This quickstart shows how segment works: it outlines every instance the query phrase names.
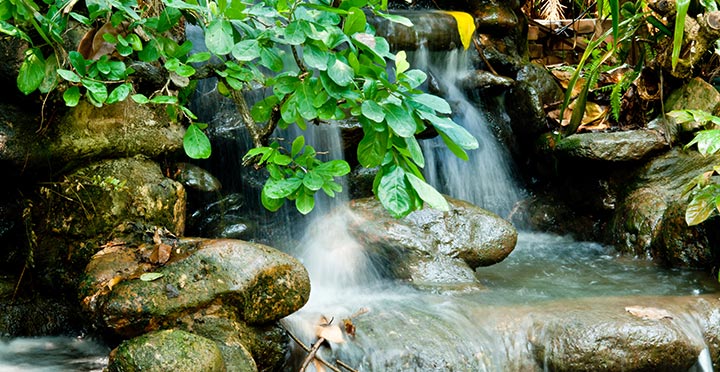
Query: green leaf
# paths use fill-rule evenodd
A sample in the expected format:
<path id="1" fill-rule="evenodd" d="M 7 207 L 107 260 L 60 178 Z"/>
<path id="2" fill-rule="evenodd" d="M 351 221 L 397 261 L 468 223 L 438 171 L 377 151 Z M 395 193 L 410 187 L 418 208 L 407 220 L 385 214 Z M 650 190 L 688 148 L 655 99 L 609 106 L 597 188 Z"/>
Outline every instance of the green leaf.
<path id="1" fill-rule="evenodd" d="M 241 41 L 234 45 L 231 51 L 232 56 L 236 59 L 240 61 L 251 61 L 256 58 L 260 57 L 260 45 L 256 39 L 248 39 Z"/>
<path id="2" fill-rule="evenodd" d="M 208 159 L 211 153 L 211 144 L 208 138 L 202 130 L 194 123 L 189 125 L 183 139 L 183 146 L 186 153 L 191 159 Z"/>
<path id="3" fill-rule="evenodd" d="M 335 59 L 328 67 L 328 74 L 331 79 L 338 85 L 342 87 L 348 86 L 354 80 L 355 74 L 352 68 L 347 64 L 339 59 Z"/>
<path id="4" fill-rule="evenodd" d="M 58 69 L 57 72 L 62 78 L 68 81 L 76 83 L 79 83 L 81 80 L 80 76 L 75 73 L 75 72 L 68 70 L 62 69 Z"/>
<path id="5" fill-rule="evenodd" d="M 186 62 L 187 63 L 197 63 L 204 62 L 208 61 L 211 57 L 211 54 L 207 52 L 199 52 L 201 53 L 196 53 L 189 56 Z"/>
<path id="6" fill-rule="evenodd" d="M 673 47 L 671 57 L 671 65 L 673 70 L 674 70 L 678 62 L 684 36 L 685 19 L 691 0 L 677 0 L 676 3 L 675 30 L 674 28 Z"/>
<path id="7" fill-rule="evenodd" d="M 260 48 L 260 60 L 262 65 L 270 69 L 275 72 L 280 72 L 283 68 L 283 62 L 277 50 L 268 48 Z"/>
<path id="8" fill-rule="evenodd" d="M 317 118 L 317 109 L 314 104 L 315 93 L 310 79 L 306 79 L 300 84 L 298 88 L 292 96 L 296 103 L 296 108 L 301 117 L 307 120 L 311 120 Z"/>
<path id="9" fill-rule="evenodd" d="M 343 32 L 347 35 L 352 35 L 360 32 L 364 32 L 366 27 L 367 21 L 364 11 L 356 7 L 351 7 L 348 11 L 347 17 L 343 25 Z"/>
<path id="10" fill-rule="evenodd" d="M 291 177 L 284 179 L 268 179 L 265 184 L 263 188 L 263 192 L 270 198 L 276 199 L 280 199 L 285 198 L 289 196 L 299 189 L 303 185 L 303 180 L 299 178 L 295 177 Z"/>
<path id="11" fill-rule="evenodd" d="M 608 0 L 609 5 L 611 9 L 611 23 L 612 21 L 611 28 L 612 26 L 613 43 L 619 43 L 619 30 L 620 16 L 619 12 L 620 6 L 620 0 Z"/>
<path id="12" fill-rule="evenodd" d="M 291 148 L 291 156 L 294 158 L 301 152 L 305 144 L 304 136 L 301 135 L 296 138 L 292 143 Z"/>
<path id="13" fill-rule="evenodd" d="M 375 102 L 376 101 L 364 100 L 361 106 L 362 115 L 371 120 L 375 122 L 380 123 L 385 119 L 385 113 L 380 105 Z"/>
<path id="14" fill-rule="evenodd" d="M 313 170 L 309 170 L 303 178 L 303 185 L 307 188 L 313 191 L 317 191 L 321 188 L 325 181 L 322 175 L 319 174 Z"/>
<path id="15" fill-rule="evenodd" d="M 420 198 L 431 206 L 431 207 L 441 211 L 449 211 L 449 205 L 443 195 L 430 185 L 420 178 L 410 173 L 406 173 L 407 179 L 415 190 Z"/>
<path id="16" fill-rule="evenodd" d="M 350 166 L 346 161 L 338 159 L 334 159 L 323 163 L 318 166 L 314 169 L 318 174 L 336 177 L 340 177 L 345 175 L 350 172 Z"/>
<path id="17" fill-rule="evenodd" d="M 718 195 L 718 188 L 712 187 L 717 185 L 711 185 L 704 188 L 693 197 L 686 210 L 685 217 L 686 222 L 689 226 L 693 226 L 702 223 L 710 217 L 716 209 L 716 198 Z"/>
<path id="18" fill-rule="evenodd" d="M 266 98 L 258 102 L 252 107 L 251 111 L 251 115 L 255 121 L 259 123 L 263 123 L 269 120 L 271 116 L 273 108 L 280 102 L 277 97 L 273 95 Z"/>
<path id="19" fill-rule="evenodd" d="M 45 60 L 41 52 L 37 47 L 26 51 L 26 56 L 19 70 L 17 78 L 17 86 L 20 91 L 26 95 L 36 90 L 41 84 L 45 76 Z"/>
<path id="20" fill-rule="evenodd" d="M 261 194 L 261 202 L 264 207 L 270 211 L 274 212 L 280 209 L 284 203 L 285 199 L 281 198 L 277 199 L 268 197 L 264 191 Z"/>
<path id="21" fill-rule="evenodd" d="M 314 207 L 315 202 L 313 194 L 309 194 L 304 192 L 301 192 L 295 201 L 296 208 L 301 214 L 305 215 L 312 211 Z"/>
<path id="22" fill-rule="evenodd" d="M 66 90 L 63 94 L 63 99 L 67 107 L 74 107 L 78 104 L 81 97 L 79 87 L 75 86 L 72 86 Z"/>
<path id="23" fill-rule="evenodd" d="M 146 104 L 150 102 L 150 101 L 147 97 L 142 94 L 135 94 L 131 96 L 132 100 L 140 104 Z"/>
<path id="24" fill-rule="evenodd" d="M 396 72 L 399 75 L 406 71 L 407 71 L 410 66 L 408 62 L 407 61 L 407 56 L 405 51 L 400 51 L 396 54 L 395 58 Z"/>
<path id="25" fill-rule="evenodd" d="M 404 138 L 407 149 L 409 151 L 412 161 L 420 167 L 424 167 L 424 157 L 421 149 L 419 144 L 414 136 Z"/>
<path id="26" fill-rule="evenodd" d="M 287 44 L 294 45 L 299 45 L 305 42 L 306 38 L 306 35 L 304 30 L 306 26 L 302 25 L 308 21 L 303 20 L 293 20 L 285 27 L 284 32 L 284 36 Z"/>
<path id="27" fill-rule="evenodd" d="M 209 51 L 217 55 L 225 55 L 230 53 L 234 47 L 233 32 L 232 26 L 230 22 L 226 20 L 216 18 L 211 21 L 205 32 L 205 44 Z"/>
<path id="28" fill-rule="evenodd" d="M 407 110 L 400 106 L 393 104 L 388 104 L 383 107 L 383 111 L 385 112 L 385 118 L 388 124 L 396 134 L 402 137 L 409 137 L 414 135 L 417 128 L 415 121 L 410 115 Z"/>
<path id="29" fill-rule="evenodd" d="M 387 147 L 387 132 L 378 132 L 371 130 L 366 132 L 363 138 L 359 143 L 357 147 L 357 154 L 359 163 L 366 168 L 374 167 L 380 165 L 385 155 Z"/>
<path id="30" fill-rule="evenodd" d="M 82 85 L 87 89 L 87 93 L 90 98 L 94 99 L 97 103 L 101 104 L 105 102 L 108 96 L 107 87 L 103 83 L 96 81 L 82 78 L 81 81 Z"/>
<path id="31" fill-rule="evenodd" d="M 425 106 L 439 113 L 447 114 L 451 114 L 452 112 L 451 108 L 447 101 L 437 96 L 425 93 L 422 93 L 411 97 L 412 100 Z"/>
<path id="32" fill-rule="evenodd" d="M 153 281 L 158 279 L 164 276 L 164 274 L 155 272 L 151 272 L 147 273 L 143 273 L 140 277 L 140 280 L 147 282 Z"/>
<path id="33" fill-rule="evenodd" d="M 307 44 L 303 49 L 303 59 L 308 67 L 322 71 L 326 71 L 328 67 L 328 63 L 330 55 L 328 52 L 313 44 Z"/>
<path id="34" fill-rule="evenodd" d="M 376 14 L 383 18 L 390 20 L 392 22 L 400 24 L 406 27 L 413 27 L 413 24 L 411 20 L 403 16 L 402 16 L 395 14 L 389 14 L 387 13 L 379 12 Z"/>
<path id="35" fill-rule="evenodd" d="M 439 117 L 433 114 L 421 111 L 417 111 L 420 117 L 428 121 L 441 133 L 445 135 L 453 142 L 463 149 L 469 150 L 478 148 L 479 146 L 477 139 L 464 128 L 449 118 L 445 117 Z"/>
<path id="36" fill-rule="evenodd" d="M 411 211 L 411 199 L 405 180 L 405 173 L 401 167 L 393 166 L 389 172 L 383 174 L 378 186 L 377 196 L 381 203 L 385 208 L 393 217 L 398 218 L 405 216 Z"/>
<path id="37" fill-rule="evenodd" d="M 132 84 L 128 83 L 125 83 L 118 86 L 114 89 L 112 91 L 109 95 L 107 100 L 107 104 L 111 104 L 125 100 L 128 96 L 132 90 Z"/>
<path id="38" fill-rule="evenodd" d="M 80 76 L 85 76 L 87 73 L 87 63 L 83 56 L 79 52 L 75 51 L 70 51 L 68 57 L 72 65 Z"/>
<path id="39" fill-rule="evenodd" d="M 714 154 L 720 150 L 720 129 L 709 129 L 697 132 L 693 140 L 688 143 L 685 147 L 689 147 L 695 144 L 697 144 L 699 152 L 704 155 L 710 155 Z"/>

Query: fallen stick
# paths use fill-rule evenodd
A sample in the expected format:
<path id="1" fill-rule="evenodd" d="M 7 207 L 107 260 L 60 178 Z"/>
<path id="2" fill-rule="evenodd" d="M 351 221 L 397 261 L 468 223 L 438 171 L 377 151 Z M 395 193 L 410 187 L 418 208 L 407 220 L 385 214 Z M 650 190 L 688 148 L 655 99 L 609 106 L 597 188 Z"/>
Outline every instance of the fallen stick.
<path id="1" fill-rule="evenodd" d="M 312 351 L 310 350 L 312 349 L 307 346 L 291 332 L 285 327 L 283 326 L 288 334 L 304 351 L 308 352 Z M 315 355 L 315 357 L 314 358 L 321 362 L 321 363 L 335 372 L 342 372 L 340 369 L 329 362 L 325 360 L 320 356 Z"/>

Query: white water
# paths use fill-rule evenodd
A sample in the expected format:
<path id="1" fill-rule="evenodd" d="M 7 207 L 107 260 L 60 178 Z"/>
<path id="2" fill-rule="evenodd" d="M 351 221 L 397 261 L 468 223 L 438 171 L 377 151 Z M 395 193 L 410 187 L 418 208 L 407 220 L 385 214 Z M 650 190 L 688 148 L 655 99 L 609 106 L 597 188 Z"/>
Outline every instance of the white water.
<path id="1" fill-rule="evenodd" d="M 101 372 L 107 364 L 109 349 L 94 340 L 75 337 L 56 336 L 55 337 L 20 338 L 6 340 L 0 339 L 0 372 Z"/>

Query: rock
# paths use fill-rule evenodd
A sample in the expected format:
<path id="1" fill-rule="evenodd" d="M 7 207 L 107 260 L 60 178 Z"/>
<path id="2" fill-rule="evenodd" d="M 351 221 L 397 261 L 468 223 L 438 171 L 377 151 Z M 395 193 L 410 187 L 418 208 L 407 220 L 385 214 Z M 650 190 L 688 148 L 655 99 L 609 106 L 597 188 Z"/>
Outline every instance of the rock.
<path id="1" fill-rule="evenodd" d="M 108 368 L 108 372 L 152 371 L 215 372 L 222 372 L 226 371 L 223 357 L 215 342 L 200 336 L 180 330 L 165 330 L 152 332 L 124 342 L 111 352 Z"/>
<path id="2" fill-rule="evenodd" d="M 179 318 L 215 306 L 232 308 L 240 319 L 252 325 L 271 323 L 301 308 L 309 298 L 310 286 L 307 270 L 294 258 L 268 246 L 235 240 L 188 239 L 184 238 L 173 248 L 168 262 L 163 265 L 154 265 L 152 272 L 162 274 L 160 278 L 149 281 L 141 280 L 139 269 L 128 269 L 125 249 L 94 257 L 88 266 L 87 279 L 81 291 L 84 297 L 83 304 L 101 320 L 101 326 L 106 327 L 125 337 L 136 336 L 146 331 L 173 326 Z M 107 264 L 97 264 L 95 260 L 114 261 L 116 256 L 119 262 L 118 273 L 131 272 L 130 277 L 123 277 L 107 291 Z M 136 256 L 143 257 L 140 248 L 135 248 Z M 146 263 L 137 263 L 140 268 Z"/>
<path id="3" fill-rule="evenodd" d="M 665 101 L 664 106 L 665 112 L 676 110 L 702 110 L 710 113 L 717 114 L 720 104 L 720 93 L 715 88 L 700 77 L 695 77 L 690 80 L 680 88 L 671 92 Z"/>
<path id="4" fill-rule="evenodd" d="M 182 148 L 183 138 L 185 131 L 183 127 L 166 117 L 164 109 L 136 103 L 130 99 L 99 108 L 82 101 L 50 128 L 48 146 L 52 161 L 65 162 L 81 159 L 90 159 L 121 157 L 131 157 L 137 155 L 152 157 L 174 152 Z"/>
<path id="5" fill-rule="evenodd" d="M 207 338 L 216 341 L 224 357 L 228 370 L 250 370 L 255 369 L 265 371 L 269 370 L 277 371 L 282 369 L 287 353 L 290 340 L 283 328 L 276 324 L 272 324 L 251 326 L 238 319 L 236 313 L 232 308 L 215 306 L 178 319 L 176 327 Z"/>
<path id="6" fill-rule="evenodd" d="M 177 165 L 176 180 L 180 182 L 185 186 L 193 189 L 205 192 L 218 192 L 221 188 L 221 182 L 209 172 L 198 166 L 190 163 L 178 163 Z"/>
<path id="7" fill-rule="evenodd" d="M 157 226 L 169 229 L 171 234 L 180 235 L 184 232 L 186 195 L 182 185 L 164 176 L 157 164 L 152 161 L 132 158 L 101 161 L 82 168 L 67 176 L 61 181 L 40 188 L 41 200 L 33 207 L 33 219 L 36 235 L 40 237 L 36 254 L 36 266 L 49 281 L 74 282 L 91 258 L 110 237 L 126 227 L 127 223 L 146 226 Z"/>
<path id="8" fill-rule="evenodd" d="M 447 283 L 447 279 L 463 281 L 472 280 L 468 276 L 477 267 L 490 265 L 502 261 L 513 249 L 517 240 L 517 232 L 511 224 L 493 213 L 463 201 L 447 198 L 452 210 L 443 212 L 428 208 L 416 211 L 401 219 L 393 219 L 375 198 L 352 200 L 349 207 L 356 219 L 348 226 L 349 233 L 381 258 L 387 260 L 395 275 L 403 279 L 412 279 L 420 283 L 427 281 L 437 283 Z"/>
<path id="9" fill-rule="evenodd" d="M 535 318 L 530 340 L 536 361 L 549 370 L 558 371 L 615 371 L 620 370 L 687 371 L 696 363 L 701 352 L 705 346 L 703 340 L 689 332 L 681 320 L 675 321 L 673 316 L 664 316 L 660 318 L 643 318 L 632 313 L 618 306 L 616 309 L 608 308 L 593 310 L 584 309 L 562 311 L 560 315 L 545 314 L 542 318 Z M 655 308 L 655 312 L 672 315 L 672 312 L 661 307 Z M 633 305 L 624 308 L 639 308 Z"/>
<path id="10" fill-rule="evenodd" d="M 684 212 L 689 202 L 688 197 L 682 195 L 687 184 L 698 175 L 711 169 L 720 162 L 720 156 L 705 157 L 694 151 L 686 152 L 676 149 L 649 162 L 640 172 L 618 204 L 610 223 L 611 242 L 621 251 L 641 256 L 649 256 L 670 266 L 708 268 L 715 265 L 717 238 L 716 233 L 718 221 L 711 219 L 700 225 L 688 226 L 684 219 Z"/>
<path id="11" fill-rule="evenodd" d="M 630 131 L 608 132 L 593 132 L 573 134 L 558 141 L 554 149 L 556 154 L 568 157 L 608 161 L 629 161 L 642 160 L 667 148 L 668 144 L 663 135 L 653 130 L 632 130 Z"/>

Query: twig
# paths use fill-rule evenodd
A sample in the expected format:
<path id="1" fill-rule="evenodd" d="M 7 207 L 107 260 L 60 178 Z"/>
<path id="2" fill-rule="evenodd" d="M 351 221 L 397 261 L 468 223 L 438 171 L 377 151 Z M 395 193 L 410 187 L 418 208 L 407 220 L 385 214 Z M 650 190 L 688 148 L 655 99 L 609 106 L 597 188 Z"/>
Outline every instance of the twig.
<path id="1" fill-rule="evenodd" d="M 348 370 L 348 371 L 355 372 L 359 372 L 359 371 L 351 367 L 344 362 L 340 360 L 336 360 L 336 363 L 342 367 Z"/>
<path id="2" fill-rule="evenodd" d="M 477 39 L 473 38 L 473 43 L 479 55 L 483 61 L 486 65 L 490 72 L 497 76 L 499 76 L 499 74 L 494 69 L 485 56 L 484 57 L 483 49 L 480 45 Z"/>
<path id="3" fill-rule="evenodd" d="M 291 332 L 285 327 L 283 326 L 288 334 L 304 351 L 309 352 L 312 350 L 306 345 Z M 332 370 L 336 372 L 342 372 L 340 369 L 333 365 L 329 362 L 325 360 L 320 356 L 315 355 L 315 359 L 316 359 L 326 366 Z"/>
<path id="4" fill-rule="evenodd" d="M 316 354 L 319 349 L 325 341 L 325 338 L 321 337 L 315 342 L 315 343 L 303 362 L 299 371 L 300 372 L 305 372 L 306 369 L 309 364 L 316 356 Z"/>

